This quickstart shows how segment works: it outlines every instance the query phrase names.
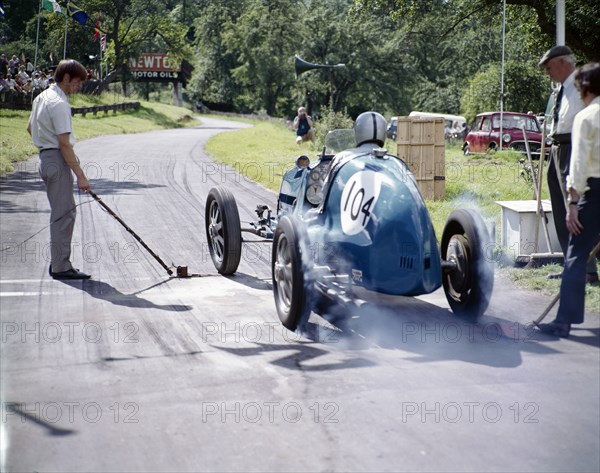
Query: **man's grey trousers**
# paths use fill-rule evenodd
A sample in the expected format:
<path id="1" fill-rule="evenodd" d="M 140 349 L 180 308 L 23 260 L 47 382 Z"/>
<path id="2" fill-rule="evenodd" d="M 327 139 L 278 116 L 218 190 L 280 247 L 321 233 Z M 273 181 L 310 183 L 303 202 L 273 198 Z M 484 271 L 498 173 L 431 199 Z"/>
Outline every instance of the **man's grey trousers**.
<path id="1" fill-rule="evenodd" d="M 40 174 L 45 184 L 48 198 L 51 209 L 50 222 L 51 266 L 53 272 L 63 272 L 72 269 L 72 265 L 70 261 L 72 236 L 76 217 L 76 210 L 73 192 L 74 179 L 72 171 L 66 163 L 60 151 L 61 150 L 44 150 L 40 152 Z"/>

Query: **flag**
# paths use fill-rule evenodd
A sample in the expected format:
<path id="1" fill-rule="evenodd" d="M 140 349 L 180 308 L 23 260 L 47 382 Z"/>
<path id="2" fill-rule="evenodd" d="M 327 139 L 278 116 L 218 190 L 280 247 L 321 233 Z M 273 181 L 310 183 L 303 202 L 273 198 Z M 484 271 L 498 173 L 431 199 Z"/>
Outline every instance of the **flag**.
<path id="1" fill-rule="evenodd" d="M 100 37 L 101 29 L 101 22 L 99 21 L 98 20 L 95 24 L 95 29 L 93 39 L 94 37 L 94 41 L 98 40 Z"/>
<path id="2" fill-rule="evenodd" d="M 56 0 L 43 0 L 42 7 L 46 10 L 56 13 L 62 13 L 62 10 L 59 4 L 58 4 Z"/>
<path id="3" fill-rule="evenodd" d="M 106 43 L 107 37 L 107 35 L 105 34 L 100 37 L 101 51 L 104 52 L 106 51 L 107 47 Z"/>
<path id="4" fill-rule="evenodd" d="M 81 9 L 71 2 L 68 2 L 67 7 L 67 11 L 68 15 L 76 21 L 85 26 L 89 18 L 89 15 Z"/>

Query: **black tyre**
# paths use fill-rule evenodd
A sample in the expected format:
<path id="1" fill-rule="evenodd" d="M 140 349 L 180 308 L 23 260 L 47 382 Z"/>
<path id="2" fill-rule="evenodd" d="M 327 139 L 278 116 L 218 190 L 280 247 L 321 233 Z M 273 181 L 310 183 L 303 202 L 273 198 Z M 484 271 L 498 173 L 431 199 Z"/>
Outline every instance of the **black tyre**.
<path id="1" fill-rule="evenodd" d="M 205 226 L 210 254 L 214 265 L 218 272 L 225 275 L 233 274 L 237 270 L 241 257 L 241 248 L 242 244 L 240 220 L 238 211 L 234 196 L 229 190 L 219 187 L 211 189 L 206 200 L 205 213 Z"/>
<path id="2" fill-rule="evenodd" d="M 470 147 L 468 143 L 465 143 L 463 146 L 463 152 L 464 156 L 468 156 L 470 153 Z"/>
<path id="3" fill-rule="evenodd" d="M 274 234 L 272 256 L 272 275 L 273 289 L 276 308 L 281 323 L 291 331 L 295 331 L 297 327 L 305 324 L 310 314 L 310 302 L 311 292 L 308 259 L 309 261 L 308 240 L 302 222 L 289 216 L 284 216 L 280 219 Z"/>
<path id="4" fill-rule="evenodd" d="M 458 315 L 476 318 L 483 314 L 488 307 L 493 287 L 494 277 L 494 268 L 492 258 L 486 258 L 486 253 L 491 253 L 489 234 L 482 219 L 475 211 L 468 209 L 462 209 L 452 212 L 448 218 L 443 232 L 441 244 L 441 255 L 444 260 L 454 262 L 456 266 L 453 270 L 445 271 L 442 276 L 443 287 L 451 309 Z"/>

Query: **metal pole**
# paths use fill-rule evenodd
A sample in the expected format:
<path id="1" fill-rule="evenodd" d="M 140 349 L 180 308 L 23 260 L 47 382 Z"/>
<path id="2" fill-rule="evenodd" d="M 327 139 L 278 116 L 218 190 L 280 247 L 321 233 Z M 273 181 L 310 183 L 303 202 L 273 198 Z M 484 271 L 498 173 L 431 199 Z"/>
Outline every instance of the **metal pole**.
<path id="1" fill-rule="evenodd" d="M 66 14 L 65 17 L 65 39 L 64 43 L 63 60 L 66 59 L 67 42 L 68 28 L 68 14 Z"/>
<path id="2" fill-rule="evenodd" d="M 36 39 L 36 44 L 34 62 L 34 73 L 37 65 L 38 52 L 39 48 L 39 39 L 40 23 L 42 4 L 43 0 L 40 0 L 38 12 L 37 30 Z"/>
<path id="3" fill-rule="evenodd" d="M 565 45 L 565 0 L 557 0 L 556 3 L 556 45 Z"/>
<path id="4" fill-rule="evenodd" d="M 103 57 L 102 48 L 102 35 L 100 35 L 99 39 L 100 53 L 99 72 L 100 75 L 99 80 L 102 80 L 102 61 Z"/>
<path id="5" fill-rule="evenodd" d="M 504 73 L 505 51 L 505 24 L 506 6 L 506 2 L 507 1 L 503 0 L 502 28 L 502 46 L 501 69 L 501 78 L 500 101 L 500 126 L 499 147 L 499 151 L 502 151 L 503 135 L 503 117 L 504 95 Z"/>
<path id="6" fill-rule="evenodd" d="M 532 159 L 530 147 L 524 124 L 523 124 L 522 129 L 530 171 L 531 172 L 534 190 L 534 195 L 536 199 L 536 214 L 541 216 L 547 248 L 552 255 L 553 253 L 548 228 L 547 229 L 546 217 L 541 200 L 541 194 L 538 189 L 538 177 L 541 182 L 541 176 L 536 177 L 535 170 Z M 538 243 L 539 217 L 536 221 L 535 250 L 538 253 Z M 540 160 L 543 159 L 540 155 Z"/>
<path id="7" fill-rule="evenodd" d="M 537 215 L 535 229 L 535 235 L 536 247 L 539 240 L 539 222 L 542 217 L 539 211 L 544 209 L 541 205 L 542 186 L 543 178 L 543 169 L 545 158 L 545 150 L 546 130 L 545 125 L 542 129 L 542 140 L 541 144 L 539 160 L 538 165 L 538 176 L 537 199 L 538 201 L 536 213 Z M 545 213 L 543 216 L 545 222 L 547 223 Z M 553 249 L 549 248 L 551 254 Z"/>

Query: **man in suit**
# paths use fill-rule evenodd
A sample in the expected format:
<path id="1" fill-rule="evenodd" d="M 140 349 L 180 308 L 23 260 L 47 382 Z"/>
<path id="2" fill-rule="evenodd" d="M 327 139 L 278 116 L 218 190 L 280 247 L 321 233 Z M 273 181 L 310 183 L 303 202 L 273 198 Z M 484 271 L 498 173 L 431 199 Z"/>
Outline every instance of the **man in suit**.
<path id="1" fill-rule="evenodd" d="M 552 145 L 547 177 L 554 221 L 557 235 L 563 254 L 566 258 L 568 248 L 569 234 L 566 224 L 566 176 L 569 170 L 571 151 L 571 134 L 575 115 L 584 108 L 584 104 L 574 84 L 575 70 L 575 59 L 570 48 L 566 46 L 555 46 L 547 51 L 538 63 L 539 67 L 543 69 L 553 82 L 561 84 L 555 97 L 555 102 L 552 114 L 552 127 L 550 135 L 552 141 Z M 588 282 L 596 282 L 598 278 L 595 261 L 591 261 L 586 268 Z M 548 275 L 549 279 L 557 279 L 562 277 L 562 272 Z"/>

